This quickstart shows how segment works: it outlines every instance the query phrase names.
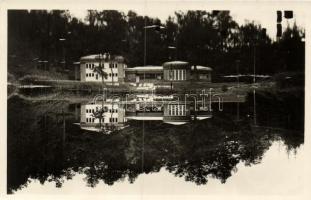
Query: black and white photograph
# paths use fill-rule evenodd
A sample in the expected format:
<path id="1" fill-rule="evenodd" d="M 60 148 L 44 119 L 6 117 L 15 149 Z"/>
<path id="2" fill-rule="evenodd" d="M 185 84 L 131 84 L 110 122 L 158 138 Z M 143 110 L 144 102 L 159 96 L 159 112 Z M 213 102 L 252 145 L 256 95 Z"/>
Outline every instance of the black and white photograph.
<path id="1" fill-rule="evenodd" d="M 104 2 L 97 7 L 80 5 L 67 7 L 10 7 L 1 11 L 6 19 L 6 64 L 0 67 L 6 69 L 6 96 L 6 123 L 5 188 L 7 197 L 26 195 L 136 195 L 143 199 L 143 195 L 221 195 L 228 198 L 241 195 L 260 196 L 265 199 L 264 195 L 287 197 L 304 194 L 307 187 L 305 179 L 308 164 L 306 158 L 310 155 L 305 146 L 305 128 L 308 122 L 305 118 L 307 102 L 305 98 L 306 60 L 307 11 L 296 6 L 263 8 L 255 1 L 251 7 L 209 7 L 209 2 L 200 3 L 195 6 L 181 6 L 183 1 L 175 1 L 154 6 L 145 1 L 140 2 L 142 6 L 120 6 L 116 3 L 106 7 Z"/>

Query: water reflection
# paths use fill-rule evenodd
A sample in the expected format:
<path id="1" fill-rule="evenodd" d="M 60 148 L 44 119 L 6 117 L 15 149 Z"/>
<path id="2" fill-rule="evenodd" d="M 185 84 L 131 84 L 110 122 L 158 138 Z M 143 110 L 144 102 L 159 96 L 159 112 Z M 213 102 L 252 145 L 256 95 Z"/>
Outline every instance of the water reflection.
<path id="1" fill-rule="evenodd" d="M 199 184 L 206 184 L 210 178 L 215 178 L 224 183 L 237 170 L 236 165 L 242 161 L 249 166 L 260 163 L 264 154 L 269 148 L 273 141 L 283 140 L 289 151 L 294 151 L 304 142 L 303 131 L 303 116 L 300 111 L 304 109 L 300 97 L 286 96 L 280 100 L 256 94 L 256 105 L 252 101 L 253 97 L 251 93 L 245 102 L 235 102 L 219 104 L 216 96 L 214 102 L 202 100 L 202 96 L 198 95 L 194 99 L 190 94 L 174 97 L 137 95 L 132 97 L 128 96 L 120 96 L 120 98 L 94 99 L 79 103 L 72 103 L 58 100 L 32 101 L 24 100 L 18 97 L 12 97 L 8 102 L 8 192 L 10 193 L 27 186 L 29 179 L 37 179 L 42 183 L 54 181 L 57 187 L 61 187 L 66 179 L 71 179 L 76 173 L 82 173 L 86 175 L 85 181 L 89 186 L 94 187 L 101 181 L 109 185 L 119 181 L 125 181 L 134 182 L 139 174 L 157 172 L 164 168 L 174 175 Z M 111 134 L 92 133 L 94 130 L 103 130 Z M 253 126 L 255 117 L 257 126 Z M 267 120 L 267 109 L 270 113 Z M 256 106 L 256 114 L 252 112 Z M 287 123 L 291 118 L 291 125 Z"/>
<path id="2" fill-rule="evenodd" d="M 126 124 L 129 120 L 152 121 L 161 121 L 168 124 L 177 125 L 181 125 L 189 122 L 192 120 L 202 120 L 212 117 L 211 100 L 207 106 L 204 98 L 200 101 L 187 101 L 187 94 L 182 102 L 178 95 L 175 101 L 176 96 L 160 97 L 162 96 L 135 95 L 134 98 L 123 101 L 119 98 L 114 98 L 98 101 L 98 98 L 90 102 L 81 105 L 80 125 L 81 129 L 92 131 L 102 131 L 106 133 L 110 133 L 115 130 L 120 130 L 127 126 Z M 197 96 L 191 95 L 195 98 Z"/>

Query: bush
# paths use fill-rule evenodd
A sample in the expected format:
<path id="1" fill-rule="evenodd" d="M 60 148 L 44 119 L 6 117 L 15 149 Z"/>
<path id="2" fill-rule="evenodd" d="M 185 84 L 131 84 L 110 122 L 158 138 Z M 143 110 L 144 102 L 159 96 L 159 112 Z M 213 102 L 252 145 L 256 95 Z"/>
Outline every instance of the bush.
<path id="1" fill-rule="evenodd" d="M 228 86 L 226 85 L 222 85 L 221 89 L 223 92 L 227 92 L 228 90 Z"/>

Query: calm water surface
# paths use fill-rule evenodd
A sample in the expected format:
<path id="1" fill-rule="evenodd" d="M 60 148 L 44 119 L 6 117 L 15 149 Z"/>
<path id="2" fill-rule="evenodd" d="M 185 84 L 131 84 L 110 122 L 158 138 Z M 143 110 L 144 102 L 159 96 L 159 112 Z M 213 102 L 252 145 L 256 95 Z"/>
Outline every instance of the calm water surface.
<path id="1" fill-rule="evenodd" d="M 180 125 L 174 125 L 164 118 L 159 119 L 166 111 L 159 108 L 149 113 L 138 111 L 128 113 L 119 103 L 115 108 L 106 102 L 107 112 L 111 115 L 106 115 L 100 126 L 112 130 L 105 133 L 94 131 L 99 125 L 92 125 L 93 121 L 87 122 L 89 106 L 96 108 L 97 103 L 92 103 L 92 95 L 88 98 L 67 97 L 55 99 L 48 97 L 36 96 L 26 93 L 22 96 L 14 96 L 8 100 L 8 193 L 47 193 L 52 192 L 71 193 L 73 187 L 78 188 L 80 193 L 92 191 L 114 194 L 152 193 L 170 194 L 175 192 L 203 194 L 227 192 L 232 193 L 244 191 L 245 193 L 265 190 L 258 188 L 273 184 L 276 192 L 299 191 L 299 180 L 300 175 L 297 169 L 302 163 L 304 136 L 304 102 L 301 96 L 288 95 L 284 94 L 275 95 L 256 93 L 255 100 L 253 94 L 249 94 L 244 103 L 224 103 L 219 110 L 218 103 L 212 103 L 212 110 L 196 112 L 189 111 L 189 117 Z M 148 116 L 158 116 L 157 120 L 133 120 L 138 116 Z M 283 186 L 285 174 L 288 182 L 292 181 L 289 189 Z M 194 109 L 194 101 L 186 105 L 190 110 Z M 237 189 L 236 184 L 246 186 Z M 115 123 L 108 121 L 112 118 L 116 119 Z"/>

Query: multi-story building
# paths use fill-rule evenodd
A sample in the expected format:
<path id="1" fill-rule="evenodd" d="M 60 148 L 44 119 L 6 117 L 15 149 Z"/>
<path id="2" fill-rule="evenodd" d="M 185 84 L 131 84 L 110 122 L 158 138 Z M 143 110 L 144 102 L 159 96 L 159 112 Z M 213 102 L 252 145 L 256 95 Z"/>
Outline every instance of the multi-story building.
<path id="1" fill-rule="evenodd" d="M 181 125 L 189 122 L 194 119 L 200 120 L 210 118 L 212 117 L 212 111 L 205 106 L 196 108 L 191 102 L 159 101 L 154 101 L 147 102 L 144 100 L 140 100 L 138 101 L 131 101 L 127 102 L 117 101 L 116 102 L 110 101 L 105 101 L 103 104 L 94 102 L 86 104 L 81 105 L 80 125 L 81 129 L 90 131 L 111 130 L 119 130 L 125 128 L 125 123 L 129 120 L 158 121 L 162 121 L 165 123 L 175 125 Z M 96 118 L 95 113 L 101 109 L 105 107 L 105 111 L 103 113 L 102 118 Z"/>
<path id="2" fill-rule="evenodd" d="M 107 76 L 103 81 L 107 84 L 113 84 L 117 85 L 125 82 L 132 83 L 145 83 L 168 82 L 200 81 L 203 82 L 211 82 L 211 76 L 212 70 L 210 67 L 202 66 L 197 66 L 191 65 L 187 62 L 181 61 L 176 61 L 166 62 L 161 66 L 142 66 L 127 68 L 127 67 L 122 56 L 111 56 L 107 54 L 102 55 L 101 54 L 97 55 L 92 55 L 81 57 L 80 62 L 80 81 L 89 81 L 102 82 L 102 77 L 96 68 L 102 66 L 102 70 Z"/>
<path id="3" fill-rule="evenodd" d="M 100 103 L 90 103 L 81 105 L 81 110 L 80 125 L 82 129 L 93 131 L 101 130 L 103 128 L 114 127 L 112 128 L 119 129 L 123 129 L 126 118 L 125 120 L 125 111 L 123 107 L 117 102 L 111 102 L 113 101 L 108 102 L 106 101 L 103 105 Z M 102 118 L 98 117 L 95 116 L 95 113 L 104 108 L 104 112 L 103 113 Z"/>
<path id="4" fill-rule="evenodd" d="M 104 82 L 107 84 L 115 84 L 117 85 L 124 82 L 125 75 L 124 70 L 127 67 L 122 56 L 111 56 L 108 54 L 99 54 L 97 55 L 90 55 L 82 57 L 81 56 L 80 63 L 80 80 L 83 81 L 87 81 Z M 106 76 L 102 76 L 95 68 L 100 67 Z"/>

